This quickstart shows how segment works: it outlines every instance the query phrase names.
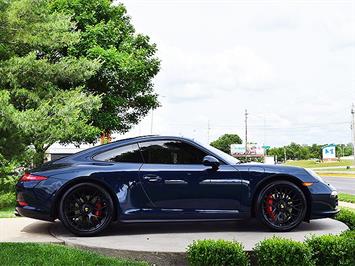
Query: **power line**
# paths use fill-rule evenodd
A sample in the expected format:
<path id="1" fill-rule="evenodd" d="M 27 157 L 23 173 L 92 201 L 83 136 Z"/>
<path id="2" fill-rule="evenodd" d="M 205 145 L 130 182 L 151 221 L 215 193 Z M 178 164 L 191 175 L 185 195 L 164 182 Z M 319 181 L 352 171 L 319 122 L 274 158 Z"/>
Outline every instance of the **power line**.
<path id="1" fill-rule="evenodd" d="M 256 125 L 248 124 L 248 128 L 259 129 L 266 129 L 264 130 L 273 129 L 281 130 L 284 129 L 297 129 L 318 128 L 325 128 L 332 125 L 348 125 L 351 123 L 349 122 L 330 122 L 328 123 L 311 125 L 307 124 L 304 124 L 306 126 L 301 126 L 302 124 L 296 124 L 288 126 L 280 127 L 281 126 L 276 126 Z M 218 124 L 213 124 L 213 128 L 237 128 L 242 129 L 243 127 L 242 125 L 224 124 L 226 125 Z M 198 125 L 196 124 L 166 124 L 170 126 L 183 127 L 195 127 Z"/>

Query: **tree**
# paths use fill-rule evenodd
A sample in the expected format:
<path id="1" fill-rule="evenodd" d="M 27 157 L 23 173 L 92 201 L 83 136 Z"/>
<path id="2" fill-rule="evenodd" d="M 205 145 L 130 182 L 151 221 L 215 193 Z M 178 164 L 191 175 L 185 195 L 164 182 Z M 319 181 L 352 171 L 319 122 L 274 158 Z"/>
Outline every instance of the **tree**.
<path id="1" fill-rule="evenodd" d="M 80 41 L 80 33 L 75 30 L 76 26 L 69 15 L 58 11 L 49 10 L 49 0 L 26 0 L 10 1 L 0 0 L 0 19 L 1 23 L 0 32 L 0 98 L 1 102 L 0 111 L 2 121 L 0 121 L 0 130 L 6 146 L 17 141 L 16 148 L 32 146 L 36 150 L 35 163 L 39 165 L 43 160 L 44 152 L 48 146 L 56 142 L 66 143 L 71 142 L 78 143 L 95 141 L 100 130 L 88 121 L 101 106 L 100 95 L 95 96 L 82 91 L 83 85 L 97 72 L 101 65 L 100 61 L 90 58 L 70 55 L 67 50 Z"/>
<path id="2" fill-rule="evenodd" d="M 242 144 L 242 141 L 240 137 L 236 134 L 224 134 L 224 135 L 220 137 L 216 140 L 210 143 L 210 145 L 226 153 L 230 154 L 230 145 L 233 144 Z"/>
<path id="3" fill-rule="evenodd" d="M 78 89 L 69 91 L 62 91 L 58 93 L 52 98 L 42 101 L 38 108 L 21 111 L 17 110 L 9 101 L 9 93 L 6 91 L 0 91 L 0 99 L 4 99 L 2 102 L 12 109 L 12 118 L 13 124 L 17 125 L 18 131 L 22 132 L 22 137 L 35 147 L 36 152 L 33 163 L 38 164 L 43 161 L 44 155 L 49 146 L 56 142 L 65 143 L 72 143 L 91 142 L 95 140 L 100 132 L 98 128 L 93 127 L 87 123 L 92 112 L 99 109 L 101 104 L 99 97 L 86 95 Z"/>
<path id="4" fill-rule="evenodd" d="M 87 80 L 84 87 L 85 91 L 102 96 L 102 106 L 99 112 L 95 113 L 91 118 L 93 125 L 99 128 L 104 132 L 114 131 L 123 133 L 127 131 L 151 110 L 158 107 L 157 95 L 153 90 L 152 78 L 158 73 L 160 62 L 155 56 L 156 50 L 156 45 L 150 43 L 149 37 L 136 33 L 124 6 L 120 4 L 114 4 L 108 0 L 52 0 L 52 10 L 66 13 L 72 16 L 72 21 L 76 23 L 76 32 L 80 34 L 80 41 L 73 44 L 68 50 L 68 55 L 79 58 L 98 59 L 101 63 L 100 68 L 91 78 Z M 63 88 L 70 88 L 70 84 L 63 83 Z"/>
<path id="5" fill-rule="evenodd" d="M 13 119 L 14 118 L 14 114 L 16 110 L 9 104 L 9 97 L 8 93 L 4 93 L 0 91 L 0 152 L 0 161 L 3 162 L 9 160 L 18 156 L 24 152 L 26 148 L 20 131 L 18 130 L 17 125 Z"/>

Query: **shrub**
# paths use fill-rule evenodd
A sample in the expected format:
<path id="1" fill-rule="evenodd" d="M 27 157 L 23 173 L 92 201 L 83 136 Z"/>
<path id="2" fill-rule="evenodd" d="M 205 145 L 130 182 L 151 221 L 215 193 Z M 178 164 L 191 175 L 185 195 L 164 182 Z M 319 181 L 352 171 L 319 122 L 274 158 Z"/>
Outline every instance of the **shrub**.
<path id="1" fill-rule="evenodd" d="M 0 194 L 0 208 L 10 207 L 14 206 L 16 201 L 15 194 L 14 192 L 7 192 L 9 193 Z"/>
<path id="2" fill-rule="evenodd" d="M 273 237 L 262 241 L 258 243 L 254 249 L 255 255 L 260 266 L 271 266 L 269 265 L 286 266 L 292 265 L 305 266 L 314 265 L 312 261 L 312 257 L 311 250 L 308 246 L 303 243 L 292 240 L 277 237 Z"/>
<path id="3" fill-rule="evenodd" d="M 244 252 L 243 247 L 240 243 L 222 240 L 199 240 L 193 242 L 193 244 L 189 245 L 187 252 L 187 256 L 189 264 L 195 266 L 203 266 L 207 265 L 212 266 L 221 266 L 226 265 L 235 266 L 239 266 L 249 265 L 249 260 L 248 255 Z"/>
<path id="4" fill-rule="evenodd" d="M 341 235 L 342 236 L 344 236 L 351 239 L 351 238 L 355 240 L 355 230 L 346 230 L 348 231 L 344 231 Z"/>
<path id="5" fill-rule="evenodd" d="M 316 265 L 350 265 L 348 266 L 355 265 L 355 241 L 354 234 L 351 232 L 339 236 L 333 235 L 314 236 L 307 240 L 306 243 L 312 250 L 312 257 Z"/>
<path id="6" fill-rule="evenodd" d="M 348 226 L 350 230 L 355 230 L 355 211 L 351 209 L 347 208 L 341 208 L 340 212 L 336 215 L 335 219 L 344 223 Z"/>
<path id="7" fill-rule="evenodd" d="M 10 162 L 4 159 L 0 153 L 0 193 L 3 194 L 9 192 L 14 192 L 15 190 L 15 185 L 17 181 L 19 179 L 20 173 L 16 170 L 19 168 L 18 165 L 19 163 L 15 161 Z"/>

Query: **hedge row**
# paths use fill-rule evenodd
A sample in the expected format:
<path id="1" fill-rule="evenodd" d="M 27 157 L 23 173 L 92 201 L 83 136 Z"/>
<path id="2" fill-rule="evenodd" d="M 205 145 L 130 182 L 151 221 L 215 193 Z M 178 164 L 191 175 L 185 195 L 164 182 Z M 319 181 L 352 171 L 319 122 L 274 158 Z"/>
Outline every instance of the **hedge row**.
<path id="1" fill-rule="evenodd" d="M 254 249 L 254 254 L 256 261 L 259 266 L 268 266 L 272 265 L 283 266 L 295 265 L 302 266 L 342 265 L 351 266 L 355 265 L 355 235 L 354 231 L 349 231 L 339 236 L 330 235 L 318 236 L 314 236 L 308 239 L 304 243 L 292 240 L 276 237 L 264 240 L 258 243 Z M 235 266 L 246 266 L 250 265 L 250 259 L 240 243 L 222 240 L 198 240 L 188 247 L 187 255 L 189 264 L 193 266 L 200 266 L 204 265 L 215 266 L 222 266 L 226 265 Z"/>
<path id="2" fill-rule="evenodd" d="M 351 209 L 345 208 L 341 208 L 341 210 L 337 215 L 335 218 L 335 219 L 344 223 L 348 226 L 350 230 L 355 230 L 355 211 Z"/>
<path id="3" fill-rule="evenodd" d="M 338 265 L 355 266 L 355 212 L 351 209 L 342 208 L 336 219 L 346 224 L 351 229 L 338 236 L 331 235 L 315 236 L 310 237 L 303 243 L 287 239 L 276 237 L 264 240 L 258 243 L 254 249 L 253 261 L 256 260 L 257 264 L 261 266 L 267 266 L 274 265 L 281 266 L 296 265 L 300 266 L 307 265 L 317 266 L 330 265 Z M 222 240 L 198 240 L 189 246 L 187 252 L 188 261 L 190 265 L 197 266 L 207 265 L 212 266 L 234 265 L 239 266 L 250 265 L 250 259 L 240 243 Z"/>

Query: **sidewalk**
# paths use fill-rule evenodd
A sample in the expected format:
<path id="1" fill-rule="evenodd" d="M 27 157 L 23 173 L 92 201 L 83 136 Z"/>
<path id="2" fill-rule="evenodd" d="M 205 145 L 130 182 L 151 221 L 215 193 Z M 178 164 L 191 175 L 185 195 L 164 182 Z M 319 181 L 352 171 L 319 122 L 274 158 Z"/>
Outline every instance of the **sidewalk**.
<path id="1" fill-rule="evenodd" d="M 355 203 L 346 202 L 340 201 L 339 202 L 339 206 L 341 207 L 345 207 L 355 209 Z"/>
<path id="2" fill-rule="evenodd" d="M 49 229 L 52 223 L 41 221 L 36 220 L 28 218 L 0 218 L 0 242 L 25 242 L 48 243 L 52 243 L 63 244 L 63 241 L 58 240 L 49 233 Z"/>

